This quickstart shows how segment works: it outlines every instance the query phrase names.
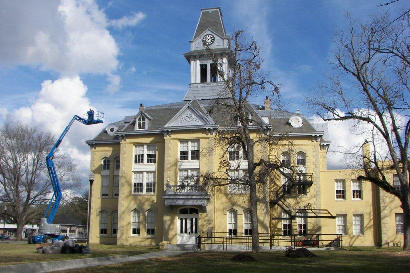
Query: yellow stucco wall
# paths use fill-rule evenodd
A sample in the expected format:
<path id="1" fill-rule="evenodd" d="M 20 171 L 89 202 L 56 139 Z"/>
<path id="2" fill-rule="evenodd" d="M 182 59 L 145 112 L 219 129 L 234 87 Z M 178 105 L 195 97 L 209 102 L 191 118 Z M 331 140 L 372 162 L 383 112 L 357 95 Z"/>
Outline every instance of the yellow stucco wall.
<path id="1" fill-rule="evenodd" d="M 184 140 L 200 140 L 200 174 L 204 175 L 208 172 L 223 173 L 225 169 L 220 167 L 222 160 L 226 160 L 226 150 L 212 133 L 188 131 L 184 132 L 173 132 L 169 135 L 140 135 L 128 136 L 119 143 L 113 144 L 99 144 L 91 147 L 91 170 L 95 175 L 92 193 L 91 229 L 90 238 L 91 243 L 134 245 L 177 244 L 178 211 L 182 206 L 165 206 L 163 197 L 167 183 L 174 185 L 178 184 L 179 141 Z M 345 246 L 359 245 L 366 246 L 373 245 L 380 239 L 384 245 L 402 241 L 402 235 L 396 235 L 394 216 L 401 211 L 398 201 L 390 195 L 380 191 L 381 215 L 376 214 L 374 205 L 379 197 L 368 182 L 362 182 L 362 200 L 352 200 L 351 180 L 356 178 L 359 174 L 357 170 L 326 170 L 326 147 L 313 137 L 295 137 L 290 140 L 283 140 L 273 145 L 256 144 L 255 149 L 255 162 L 262 158 L 279 160 L 282 152 L 290 151 L 292 165 L 296 165 L 296 155 L 300 150 L 306 154 L 306 173 L 312 174 L 313 184 L 304 195 L 293 194 L 285 201 L 293 208 L 320 208 L 327 209 L 334 215 L 346 215 L 346 234 L 343 240 Z M 227 212 L 233 208 L 237 213 L 237 226 L 238 234 L 243 234 L 244 211 L 249 209 L 249 195 L 228 193 L 227 185 L 209 190 L 210 198 L 206 207 L 199 207 L 199 233 L 227 232 Z M 134 149 L 135 145 L 156 144 L 156 160 L 155 169 L 156 185 L 154 194 L 132 194 Z M 282 209 L 277 206 L 270 207 L 269 200 L 271 200 L 281 184 L 280 176 L 278 172 L 266 178 L 266 183 L 258 187 L 259 202 L 258 207 L 259 233 L 282 233 L 282 220 L 270 220 L 274 217 L 281 217 Z M 336 233 L 336 219 L 307 218 L 308 233 Z M 109 197 L 101 197 L 101 164 L 104 157 L 111 158 Z M 112 234 L 111 220 L 108 221 L 107 234 L 100 234 L 100 214 L 102 210 L 110 215 L 114 212 L 118 212 L 118 231 L 116 236 Z M 121 161 L 120 168 L 119 197 L 114 197 L 113 190 L 114 159 L 118 155 Z M 364 234 L 355 236 L 352 232 L 352 221 L 355 214 L 363 214 L 364 226 Z M 145 212 L 150 209 L 155 212 L 155 235 L 146 236 L 146 222 Z M 131 213 L 135 208 L 140 214 L 140 235 L 131 235 Z M 335 200 L 335 179 L 345 179 L 345 200 Z M 292 226 L 294 235 L 297 231 L 296 220 Z M 255 140 L 258 135 L 251 135 Z M 380 224 L 381 231 L 377 228 Z"/>

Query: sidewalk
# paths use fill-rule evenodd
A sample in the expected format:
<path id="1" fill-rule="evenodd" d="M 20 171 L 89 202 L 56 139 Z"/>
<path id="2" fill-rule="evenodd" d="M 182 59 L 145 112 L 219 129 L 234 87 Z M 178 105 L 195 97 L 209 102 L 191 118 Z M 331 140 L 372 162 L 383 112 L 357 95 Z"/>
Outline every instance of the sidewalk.
<path id="1" fill-rule="evenodd" d="M 26 273 L 49 272 L 84 268 L 89 267 L 130 262 L 156 258 L 168 257 L 177 256 L 189 251 L 178 251 L 164 250 L 162 251 L 148 253 L 132 256 L 110 256 L 94 258 L 75 259 L 69 260 L 64 260 L 49 262 L 30 263 L 13 265 L 4 266 L 0 266 L 0 272 L 14 273 Z"/>

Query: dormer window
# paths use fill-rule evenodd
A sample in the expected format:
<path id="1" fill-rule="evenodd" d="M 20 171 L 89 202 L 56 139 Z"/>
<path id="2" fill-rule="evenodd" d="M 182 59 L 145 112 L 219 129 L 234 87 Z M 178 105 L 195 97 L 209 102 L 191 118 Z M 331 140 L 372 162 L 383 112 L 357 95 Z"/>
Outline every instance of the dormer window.
<path id="1" fill-rule="evenodd" d="M 144 115 L 140 115 L 137 120 L 137 128 L 138 130 L 142 130 L 146 129 L 146 119 Z"/>

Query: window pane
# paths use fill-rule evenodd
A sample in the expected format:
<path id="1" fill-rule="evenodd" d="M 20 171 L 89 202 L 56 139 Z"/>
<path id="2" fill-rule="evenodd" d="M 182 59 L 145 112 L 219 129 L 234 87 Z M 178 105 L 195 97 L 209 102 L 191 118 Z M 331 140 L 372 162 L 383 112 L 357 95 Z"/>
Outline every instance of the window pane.
<path id="1" fill-rule="evenodd" d="M 356 214 L 358 215 L 353 215 L 353 235 L 362 235 L 363 233 L 363 215 L 361 214 Z"/>
<path id="2" fill-rule="evenodd" d="M 120 169 L 120 160 L 121 159 L 117 158 L 115 160 L 115 169 L 118 170 Z"/>
<path id="3" fill-rule="evenodd" d="M 306 164 L 306 158 L 305 153 L 301 152 L 298 152 L 297 157 L 297 165 L 300 166 L 305 166 Z"/>
<path id="4" fill-rule="evenodd" d="M 134 210 L 133 210 L 131 214 L 131 234 L 134 235 L 139 235 L 140 233 L 140 224 L 139 215 L 138 211 Z"/>
<path id="5" fill-rule="evenodd" d="M 341 234 L 345 235 L 346 233 L 346 215 L 337 215 L 336 218 L 336 232 L 337 234 Z"/>
<path id="6" fill-rule="evenodd" d="M 395 216 L 396 230 L 396 234 L 403 234 L 404 232 L 404 224 L 403 213 L 396 213 Z"/>
<path id="7" fill-rule="evenodd" d="M 155 215 L 153 211 L 152 210 L 148 210 L 146 214 L 146 231 L 147 235 L 154 235 L 155 233 Z"/>
<path id="8" fill-rule="evenodd" d="M 203 83 L 207 82 L 207 64 L 200 64 L 200 82 Z"/>
<path id="9" fill-rule="evenodd" d="M 106 158 L 104 158 L 103 161 L 102 169 L 105 170 L 109 170 L 110 168 L 110 159 Z"/>
<path id="10" fill-rule="evenodd" d="M 217 64 L 215 63 L 211 63 L 210 66 L 210 71 L 211 77 L 210 81 L 213 82 L 217 82 Z"/>

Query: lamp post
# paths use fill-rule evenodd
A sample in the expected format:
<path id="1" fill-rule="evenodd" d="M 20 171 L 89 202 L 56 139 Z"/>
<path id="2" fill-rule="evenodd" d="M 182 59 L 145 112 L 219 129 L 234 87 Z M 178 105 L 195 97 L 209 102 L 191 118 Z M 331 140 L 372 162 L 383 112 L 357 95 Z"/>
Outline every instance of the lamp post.
<path id="1" fill-rule="evenodd" d="M 90 172 L 89 177 L 89 187 L 88 204 L 87 222 L 87 248 L 89 252 L 90 250 L 89 246 L 90 234 L 90 224 L 91 210 L 92 192 L 92 187 L 94 180 L 94 173 Z"/>

